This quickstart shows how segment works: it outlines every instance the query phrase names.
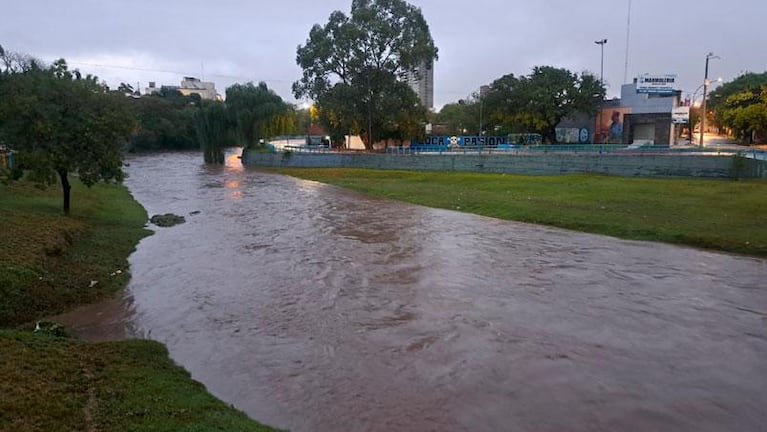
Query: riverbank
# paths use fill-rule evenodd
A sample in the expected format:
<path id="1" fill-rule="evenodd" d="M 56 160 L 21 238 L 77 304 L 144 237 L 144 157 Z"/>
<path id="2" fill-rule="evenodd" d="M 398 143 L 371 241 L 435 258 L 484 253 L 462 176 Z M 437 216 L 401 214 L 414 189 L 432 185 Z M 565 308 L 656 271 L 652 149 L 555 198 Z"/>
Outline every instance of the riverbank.
<path id="1" fill-rule="evenodd" d="M 0 329 L 0 360 L 0 431 L 98 430 L 102 431 L 143 430 L 191 430 L 250 431 L 273 430 L 248 419 L 245 415 L 213 397 L 182 368 L 174 364 L 161 344 L 152 341 L 136 340 L 102 343 L 90 343 L 74 339 L 30 332 L 36 320 L 103 298 L 124 288 L 129 279 L 127 259 L 140 239 L 151 233 L 144 228 L 148 215 L 123 186 L 98 184 L 89 190 L 74 180 L 72 194 L 72 212 L 69 218 L 61 214 L 60 188 L 53 187 L 43 190 L 24 182 L 0 186 L 0 218 L 3 222 L 0 237 Z"/>
<path id="2" fill-rule="evenodd" d="M 348 188 L 364 193 L 432 207 L 455 210 L 503 219 L 547 225 L 627 239 L 663 242 L 762 257 L 767 256 L 767 236 L 764 197 L 767 192 L 767 180 L 736 181 L 728 180 L 670 179 L 631 178 L 595 175 L 534 176 L 445 172 L 421 172 L 359 169 L 309 169 L 287 168 L 272 170 L 280 173 Z"/>

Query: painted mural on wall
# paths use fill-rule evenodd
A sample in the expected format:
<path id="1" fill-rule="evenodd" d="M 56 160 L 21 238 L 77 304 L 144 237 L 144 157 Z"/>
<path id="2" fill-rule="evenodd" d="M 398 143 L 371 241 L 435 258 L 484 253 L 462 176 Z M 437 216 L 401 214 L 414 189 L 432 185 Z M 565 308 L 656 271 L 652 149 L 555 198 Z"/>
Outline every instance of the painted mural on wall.
<path id="1" fill-rule="evenodd" d="M 600 143 L 621 144 L 623 140 L 623 130 L 624 116 L 633 112 L 630 107 L 615 107 L 603 109 L 597 120 L 599 122 L 598 135 L 596 141 Z"/>
<path id="2" fill-rule="evenodd" d="M 496 146 L 504 144 L 508 144 L 508 138 L 503 136 L 461 136 L 455 135 L 453 136 L 427 136 L 422 144 L 426 145 L 447 146 L 453 147 L 460 146 Z"/>
<path id="3" fill-rule="evenodd" d="M 591 142 L 591 131 L 586 128 L 556 128 L 556 134 L 557 142 L 565 144 L 585 144 Z"/>

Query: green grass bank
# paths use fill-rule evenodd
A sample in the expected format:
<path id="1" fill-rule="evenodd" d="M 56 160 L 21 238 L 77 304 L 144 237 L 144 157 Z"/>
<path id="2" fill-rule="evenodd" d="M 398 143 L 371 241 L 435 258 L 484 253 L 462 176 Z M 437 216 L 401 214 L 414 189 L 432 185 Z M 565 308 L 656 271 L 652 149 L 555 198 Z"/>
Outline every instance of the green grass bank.
<path id="1" fill-rule="evenodd" d="M 635 240 L 657 241 L 762 257 L 767 256 L 767 180 L 734 181 L 722 180 L 631 178 L 595 175 L 529 176 L 456 172 L 422 172 L 360 169 L 312 169 L 284 168 L 271 171 L 339 186 L 372 195 L 438 208 L 456 210 L 503 219 L 535 223 Z"/>
<path id="2" fill-rule="evenodd" d="M 36 320 L 68 310 L 78 305 L 98 300 L 123 288 L 129 280 L 127 259 L 140 239 L 152 232 L 144 228 L 148 215 L 123 186 L 99 184 L 88 190 L 75 179 L 73 183 L 71 216 L 65 218 L 61 211 L 61 191 L 57 186 L 42 190 L 29 183 L 21 182 L 0 186 L 0 329 L 0 367 L 0 431 L 272 431 L 212 396 L 182 368 L 174 364 L 164 346 L 156 342 L 143 340 L 97 343 L 30 332 Z"/>
<path id="3" fill-rule="evenodd" d="M 4 221 L 0 234 L 0 297 L 0 325 L 5 327 L 27 323 L 42 317 L 63 312 L 77 305 L 97 300 L 124 287 L 129 279 L 127 259 L 140 239 L 152 232 L 143 228 L 147 220 L 146 213 L 123 186 L 100 184 L 88 189 L 75 179 L 72 183 L 72 208 L 70 217 L 62 216 L 60 187 L 54 186 L 41 190 L 30 183 L 22 182 L 0 187 L 0 220 Z"/>

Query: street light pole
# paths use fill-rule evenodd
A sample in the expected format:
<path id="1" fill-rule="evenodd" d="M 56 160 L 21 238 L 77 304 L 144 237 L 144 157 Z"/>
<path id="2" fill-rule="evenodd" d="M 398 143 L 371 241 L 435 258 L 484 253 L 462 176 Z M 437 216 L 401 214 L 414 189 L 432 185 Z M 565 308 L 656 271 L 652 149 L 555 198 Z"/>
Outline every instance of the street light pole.
<path id="1" fill-rule="evenodd" d="M 482 136 L 483 113 L 484 98 L 482 95 L 480 90 L 480 110 L 479 127 L 478 136 Z"/>
<path id="2" fill-rule="evenodd" d="M 605 90 L 604 89 L 604 46 L 608 41 L 607 39 L 603 39 L 595 42 L 595 44 L 600 45 L 601 49 L 600 79 L 601 91 Z M 597 129 L 603 142 L 603 137 L 601 136 L 602 118 L 603 105 L 604 95 L 600 94 L 600 99 L 598 121 Z"/>
<path id="3" fill-rule="evenodd" d="M 703 94 L 701 114 L 701 125 L 699 139 L 699 147 L 703 148 L 704 144 L 704 138 L 705 126 L 707 114 L 707 92 L 709 83 L 708 79 L 709 65 L 709 60 L 713 58 L 714 59 L 719 59 L 719 57 L 715 56 L 713 52 L 710 52 L 706 55 L 705 70 L 703 86 Z"/>

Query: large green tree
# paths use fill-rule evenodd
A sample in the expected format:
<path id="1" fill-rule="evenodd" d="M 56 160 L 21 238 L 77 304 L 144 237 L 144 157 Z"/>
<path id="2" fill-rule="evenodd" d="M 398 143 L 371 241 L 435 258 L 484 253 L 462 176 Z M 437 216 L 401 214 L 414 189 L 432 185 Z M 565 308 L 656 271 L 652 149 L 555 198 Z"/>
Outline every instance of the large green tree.
<path id="1" fill-rule="evenodd" d="M 565 69 L 548 66 L 536 66 L 530 75 L 524 76 L 506 75 L 493 82 L 491 92 L 485 96 L 485 108 L 490 122 L 511 129 L 540 133 L 547 142 L 556 143 L 556 126 L 563 118 L 579 113 L 595 114 L 598 110 L 599 104 L 605 93 L 603 86 L 595 76 L 586 72 L 578 74 Z"/>
<path id="2" fill-rule="evenodd" d="M 430 67 L 437 58 L 437 51 L 428 26 L 419 8 L 413 6 L 402 0 L 353 0 L 350 16 L 338 11 L 332 12 L 325 27 L 318 24 L 312 28 L 305 44 L 297 48 L 297 63 L 303 70 L 302 78 L 292 86 L 296 98 L 312 98 L 317 103 L 320 120 L 335 140 L 347 133 L 360 133 L 367 149 L 372 149 L 374 143 L 382 139 L 399 137 L 419 129 L 413 125 L 424 123 L 427 111 L 419 104 L 414 92 L 401 79 L 422 65 Z"/>
<path id="3" fill-rule="evenodd" d="M 90 186 L 99 181 L 121 180 L 124 174 L 121 169 L 123 148 L 127 138 L 134 126 L 134 120 L 126 104 L 126 97 L 113 94 L 93 76 L 83 76 L 77 71 L 70 71 L 65 61 L 61 58 L 48 68 L 42 68 L 34 61 L 30 67 L 15 70 L 6 68 L 0 81 L 0 138 L 19 151 L 20 161 L 36 180 L 49 184 L 59 180 L 63 194 L 63 210 L 67 215 L 70 210 L 70 186 L 69 175 L 75 173 L 84 184 Z"/>
<path id="4" fill-rule="evenodd" d="M 753 73 L 744 74 L 732 81 L 721 86 L 711 93 L 708 105 L 709 110 L 714 112 L 716 122 L 721 126 L 728 128 L 738 137 L 751 143 L 757 133 L 767 131 L 767 72 L 759 74 Z"/>

